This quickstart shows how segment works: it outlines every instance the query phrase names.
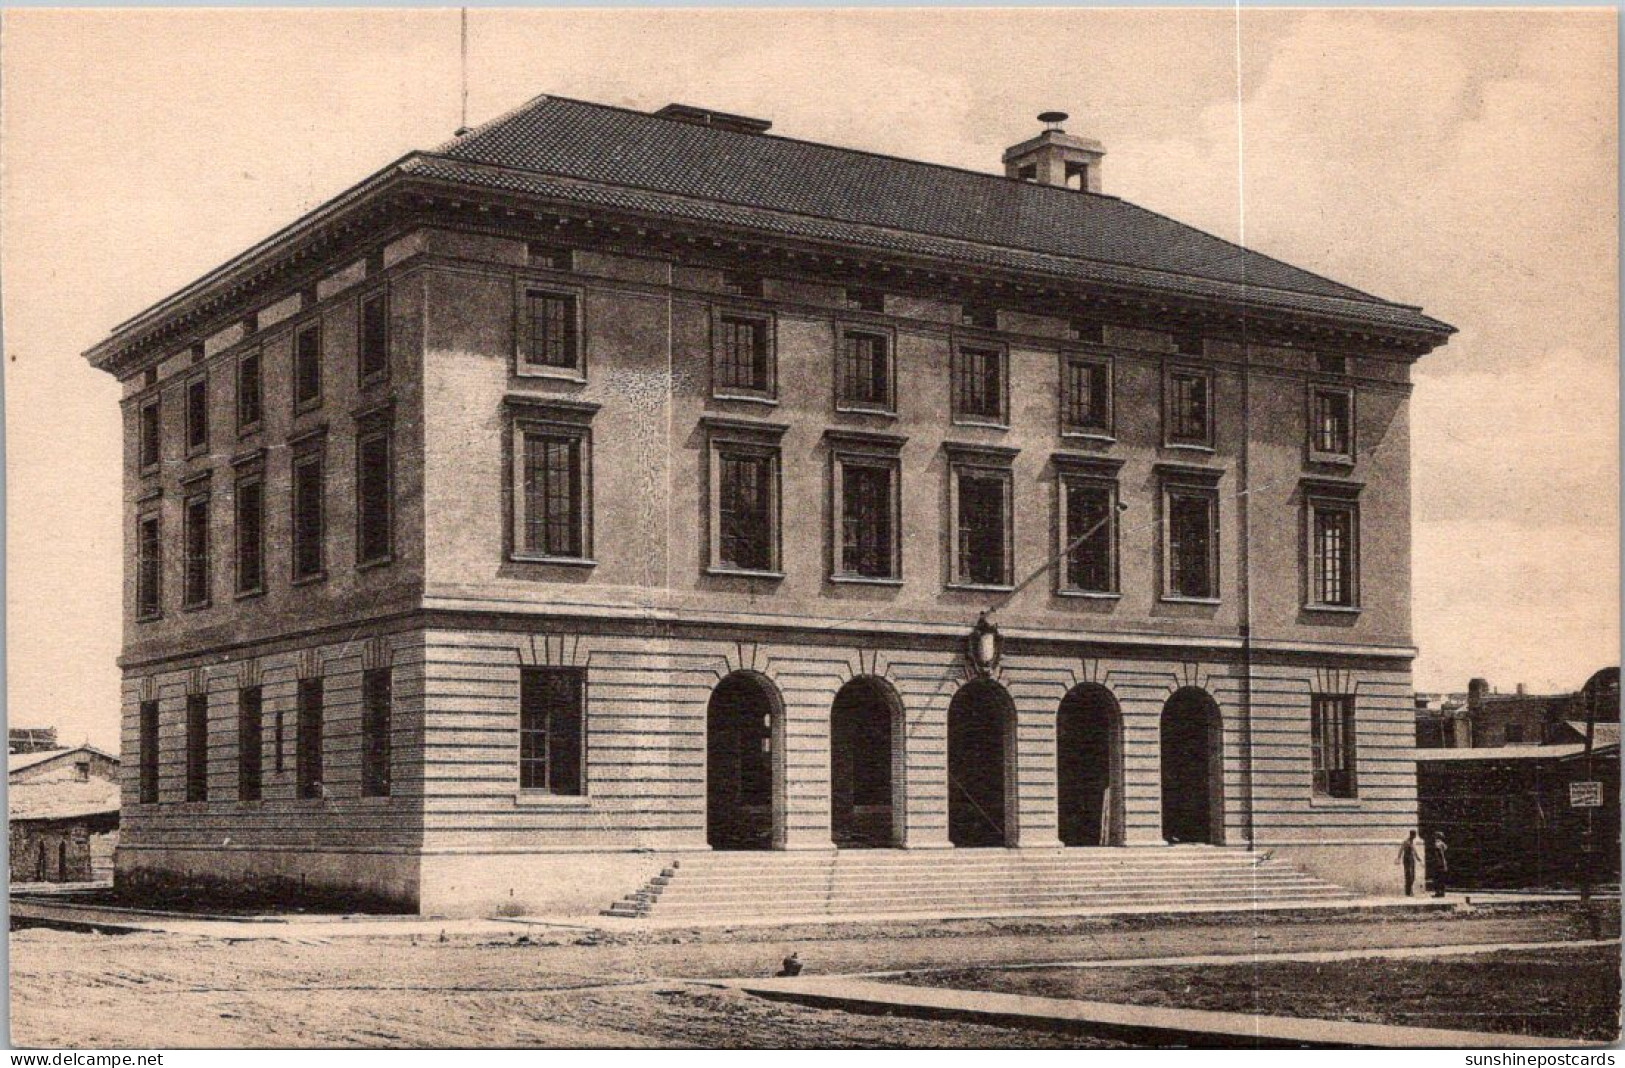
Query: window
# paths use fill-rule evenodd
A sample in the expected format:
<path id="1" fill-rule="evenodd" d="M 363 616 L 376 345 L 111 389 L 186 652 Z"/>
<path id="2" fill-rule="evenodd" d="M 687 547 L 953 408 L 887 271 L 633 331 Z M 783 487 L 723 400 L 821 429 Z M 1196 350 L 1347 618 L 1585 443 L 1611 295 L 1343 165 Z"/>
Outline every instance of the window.
<path id="1" fill-rule="evenodd" d="M 1521 744 L 1524 740 L 1523 724 L 1509 723 L 1505 725 L 1504 736 L 1504 742 L 1507 744 Z"/>
<path id="2" fill-rule="evenodd" d="M 1010 459 L 1014 451 L 950 448 L 951 585 L 1004 587 L 1011 584 L 1013 571 Z"/>
<path id="3" fill-rule="evenodd" d="M 1204 354 L 1204 338 L 1198 333 L 1188 332 L 1174 335 L 1174 347 L 1176 352 L 1183 355 L 1195 355 L 1199 356 Z"/>
<path id="4" fill-rule="evenodd" d="M 770 572 L 776 570 L 776 540 L 777 452 L 730 447 L 717 452 L 718 519 L 719 565 L 727 569 Z"/>
<path id="5" fill-rule="evenodd" d="M 140 702 L 138 715 L 139 747 L 139 798 L 141 804 L 156 804 L 159 800 L 159 701 L 149 700 Z"/>
<path id="6" fill-rule="evenodd" d="M 1213 600 L 1218 597 L 1217 553 L 1217 493 L 1210 489 L 1175 485 L 1165 491 L 1165 598 Z"/>
<path id="7" fill-rule="evenodd" d="M 388 668 L 364 670 L 362 684 L 363 711 L 362 730 L 362 796 L 385 797 L 391 793 L 391 745 L 392 671 Z"/>
<path id="8" fill-rule="evenodd" d="M 1105 359 L 1066 357 L 1062 365 L 1062 433 L 1096 436 L 1110 436 L 1112 428 L 1111 391 L 1111 363 Z"/>
<path id="9" fill-rule="evenodd" d="M 322 394 L 322 337 L 319 323 L 313 323 L 298 330 L 294 343 L 293 396 L 296 412 L 320 405 Z"/>
<path id="10" fill-rule="evenodd" d="M 239 473 L 235 487 L 235 550 L 236 592 L 240 595 L 259 593 L 264 590 L 264 493 L 262 472 L 256 469 Z"/>
<path id="11" fill-rule="evenodd" d="M 326 796 L 322 778 L 323 716 L 324 691 L 322 679 L 299 679 L 297 695 L 297 727 L 296 752 L 297 796 L 303 799 L 318 799 Z"/>
<path id="12" fill-rule="evenodd" d="M 74 766 L 75 780 L 81 782 L 88 782 L 90 779 L 91 763 L 89 760 L 76 760 Z"/>
<path id="13" fill-rule="evenodd" d="M 861 287 L 848 287 L 845 292 L 847 306 L 855 310 L 881 314 L 885 312 L 885 296 L 883 292 L 876 289 Z"/>
<path id="14" fill-rule="evenodd" d="M 1353 393 L 1343 388 L 1318 386 L 1311 389 L 1310 404 L 1310 446 L 1311 459 L 1320 461 L 1347 462 L 1353 460 Z"/>
<path id="15" fill-rule="evenodd" d="M 187 451 L 189 455 L 207 450 L 209 439 L 208 381 L 206 377 L 197 377 L 188 382 L 186 388 L 186 433 Z"/>
<path id="16" fill-rule="evenodd" d="M 1352 695 L 1318 695 L 1312 695 L 1311 716 L 1313 787 L 1314 795 L 1338 798 L 1352 798 L 1357 796 L 1355 745 L 1355 703 Z"/>
<path id="17" fill-rule="evenodd" d="M 238 797 L 240 801 L 258 801 L 262 799 L 263 711 L 263 691 L 258 685 L 239 689 L 238 700 Z"/>
<path id="18" fill-rule="evenodd" d="M 534 369 L 561 369 L 579 372 L 581 365 L 579 337 L 578 300 L 572 293 L 530 290 L 525 292 L 521 339 L 521 372 Z"/>
<path id="19" fill-rule="evenodd" d="M 186 801 L 206 801 L 208 796 L 208 699 L 206 694 L 192 694 L 187 696 L 186 709 Z"/>
<path id="20" fill-rule="evenodd" d="M 997 309 L 991 305 L 977 303 L 964 305 L 961 310 L 961 321 L 962 325 L 983 329 L 996 330 L 998 326 Z"/>
<path id="21" fill-rule="evenodd" d="M 1203 370 L 1175 368 L 1168 372 L 1165 404 L 1166 442 L 1171 445 L 1190 445 L 1208 447 L 1212 446 L 1212 427 L 1210 397 L 1211 387 L 1210 375 Z"/>
<path id="22" fill-rule="evenodd" d="M 243 355 L 238 361 L 236 382 L 237 426 L 240 433 L 250 431 L 258 427 L 262 421 L 263 393 L 261 366 L 261 353 L 254 351 Z"/>
<path id="23" fill-rule="evenodd" d="M 522 790 L 541 791 L 557 795 L 578 796 L 583 794 L 585 671 L 573 668 L 528 668 L 522 670 L 520 682 L 520 786 Z"/>
<path id="24" fill-rule="evenodd" d="M 1115 480 L 1064 472 L 1060 475 L 1061 509 L 1062 568 L 1060 574 L 1062 592 L 1104 594 L 1115 593 L 1117 589 L 1117 488 Z"/>
<path id="25" fill-rule="evenodd" d="M 837 451 L 832 454 L 837 525 L 834 542 L 834 579 L 897 580 L 900 576 L 900 509 L 898 443 L 888 448 L 882 445 L 859 451 Z"/>
<path id="26" fill-rule="evenodd" d="M 207 606 L 211 600 L 211 557 L 210 496 L 206 491 L 186 497 L 184 508 L 184 555 L 183 607 L 194 608 Z"/>
<path id="27" fill-rule="evenodd" d="M 138 619 L 155 619 L 161 614 L 162 543 L 160 537 L 160 517 L 155 513 L 142 516 L 138 522 L 137 541 L 136 596 L 136 615 Z"/>
<path id="28" fill-rule="evenodd" d="M 837 380 L 838 384 L 838 407 L 885 411 L 893 410 L 893 368 L 891 336 L 887 332 L 842 328 L 838 334 Z"/>
<path id="29" fill-rule="evenodd" d="M 386 289 L 369 295 L 362 299 L 360 306 L 359 344 L 357 362 L 359 380 L 364 384 L 387 376 L 389 356 L 388 317 L 389 311 L 388 294 Z"/>
<path id="30" fill-rule="evenodd" d="M 713 367 L 713 393 L 720 395 L 748 395 L 772 397 L 775 386 L 773 372 L 772 320 L 768 317 L 730 313 L 717 313 L 714 322 Z"/>
<path id="31" fill-rule="evenodd" d="M 139 465 L 143 472 L 156 469 L 161 461 L 161 398 L 155 395 L 142 403 L 139 410 Z"/>
<path id="32" fill-rule="evenodd" d="M 1073 318 L 1070 322 L 1070 333 L 1074 339 L 1094 344 L 1104 344 L 1104 325 L 1098 320 L 1083 318 Z"/>
<path id="33" fill-rule="evenodd" d="M 955 349 L 954 417 L 981 422 L 1003 423 L 1005 419 L 1005 352 L 998 346 L 958 345 Z"/>
<path id="34" fill-rule="evenodd" d="M 1349 361 L 1346 355 L 1335 353 L 1322 353 L 1315 354 L 1315 365 L 1317 370 L 1323 373 L 1336 374 L 1349 374 Z"/>
<path id="35" fill-rule="evenodd" d="M 295 580 L 317 578 L 323 575 L 325 566 L 324 557 L 324 456 L 319 450 L 310 449 L 294 458 L 292 472 L 292 573 Z"/>
<path id="36" fill-rule="evenodd" d="M 573 269 L 573 250 L 541 242 L 532 241 L 527 244 L 528 261 L 531 266 L 560 271 L 569 271 Z"/>
<path id="37" fill-rule="evenodd" d="M 356 538 L 357 564 L 364 565 L 387 562 L 392 556 L 392 522 L 393 500 L 391 449 L 391 427 L 386 420 L 377 420 L 364 425 L 357 439 Z"/>
<path id="38" fill-rule="evenodd" d="M 1357 534 L 1356 509 L 1353 502 L 1312 499 L 1309 504 L 1310 521 L 1311 607 L 1352 608 L 1358 605 L 1356 582 L 1356 544 Z"/>
<path id="39" fill-rule="evenodd" d="M 584 559 L 587 555 L 587 525 L 586 520 L 588 435 L 584 429 L 541 426 L 520 426 L 517 437 L 519 442 L 517 498 L 520 504 L 515 542 L 517 556 L 536 558 Z"/>
<path id="40" fill-rule="evenodd" d="M 764 284 L 761 276 L 749 272 L 737 271 L 724 271 L 722 275 L 723 289 L 730 294 L 753 298 L 760 298 L 764 296 Z"/>

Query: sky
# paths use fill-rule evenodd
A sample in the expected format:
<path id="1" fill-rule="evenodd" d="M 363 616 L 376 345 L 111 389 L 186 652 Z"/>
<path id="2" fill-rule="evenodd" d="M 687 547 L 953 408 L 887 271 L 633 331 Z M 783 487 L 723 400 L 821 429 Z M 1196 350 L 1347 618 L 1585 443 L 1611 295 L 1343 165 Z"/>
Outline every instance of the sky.
<path id="1" fill-rule="evenodd" d="M 1570 690 L 1619 656 L 1616 27 L 1613 11 L 1352 10 L 514 11 L 470 11 L 467 118 L 478 124 L 544 92 L 649 110 L 676 100 L 769 119 L 785 135 L 995 172 L 1003 148 L 1033 134 L 1040 110 L 1070 111 L 1068 130 L 1105 143 L 1104 190 L 1380 296 L 1420 305 L 1461 332 L 1416 366 L 1413 405 L 1416 687 L 1458 691 L 1476 674 L 1505 689 Z M 79 356 L 113 326 L 408 151 L 444 142 L 461 122 L 458 17 L 454 10 L 6 10 L 0 20 L 0 295 L 4 329 L 8 716 L 14 725 L 58 725 L 65 740 L 117 744 L 121 534 L 118 387 Z"/>

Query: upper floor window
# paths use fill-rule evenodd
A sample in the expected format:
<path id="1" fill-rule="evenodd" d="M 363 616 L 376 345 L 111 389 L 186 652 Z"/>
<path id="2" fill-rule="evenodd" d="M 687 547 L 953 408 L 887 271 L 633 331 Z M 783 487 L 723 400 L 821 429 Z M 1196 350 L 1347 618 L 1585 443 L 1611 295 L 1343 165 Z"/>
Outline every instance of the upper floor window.
<path id="1" fill-rule="evenodd" d="M 777 451 L 726 446 L 716 453 L 718 472 L 717 562 L 720 567 L 739 570 L 770 572 L 776 570 Z"/>
<path id="2" fill-rule="evenodd" d="M 529 371 L 561 370 L 580 373 L 582 369 L 578 296 L 572 292 L 527 289 L 524 294 L 524 309 L 522 318 L 521 373 Z"/>
<path id="3" fill-rule="evenodd" d="M 1318 352 L 1315 357 L 1315 365 L 1317 370 L 1323 373 L 1336 374 L 1340 375 L 1349 373 L 1349 361 L 1346 355 L 1337 353 Z"/>
<path id="4" fill-rule="evenodd" d="M 1169 599 L 1213 600 L 1219 596 L 1218 573 L 1218 492 L 1212 485 L 1176 481 L 1163 484 L 1163 513 L 1164 598 Z"/>
<path id="5" fill-rule="evenodd" d="M 161 613 L 162 545 L 160 534 L 160 518 L 157 511 L 141 516 L 137 525 L 137 552 L 135 612 L 138 620 L 157 618 Z"/>
<path id="6" fill-rule="evenodd" d="M 260 351 L 256 350 L 244 354 L 238 359 L 236 381 L 236 405 L 237 427 L 241 434 L 258 428 L 262 420 L 263 392 Z"/>
<path id="7" fill-rule="evenodd" d="M 1211 447 L 1213 443 L 1213 426 L 1211 404 L 1212 378 L 1207 371 L 1191 368 L 1170 368 L 1166 374 L 1165 408 L 1166 443 L 1170 445 L 1186 445 Z"/>
<path id="8" fill-rule="evenodd" d="M 521 789 L 568 796 L 584 795 L 586 671 L 579 668 L 527 668 L 520 671 L 520 741 L 519 784 Z"/>
<path id="9" fill-rule="evenodd" d="M 140 804 L 153 804 L 159 801 L 159 742 L 160 708 L 158 700 L 147 700 L 140 703 L 138 711 L 138 793 Z"/>
<path id="10" fill-rule="evenodd" d="M 764 282 L 761 276 L 750 272 L 740 271 L 724 271 L 722 277 L 723 290 L 731 294 L 751 298 L 760 298 L 764 296 Z"/>
<path id="11" fill-rule="evenodd" d="M 1357 505 L 1351 500 L 1331 500 L 1311 498 L 1308 504 L 1308 524 L 1310 567 L 1310 607 L 1353 608 L 1358 606 L 1357 573 Z"/>
<path id="12" fill-rule="evenodd" d="M 1186 332 L 1173 335 L 1174 350 L 1179 354 L 1201 356 L 1205 351 L 1204 339 L 1201 334 L 1193 332 Z"/>
<path id="13" fill-rule="evenodd" d="M 210 495 L 206 489 L 186 496 L 183 507 L 184 535 L 183 607 L 194 608 L 207 606 L 211 600 L 211 562 Z"/>
<path id="14" fill-rule="evenodd" d="M 264 592 L 264 486 L 262 470 L 256 466 L 239 471 L 234 489 L 235 561 L 235 586 L 238 596 Z"/>
<path id="15" fill-rule="evenodd" d="M 572 249 L 543 242 L 532 241 L 527 244 L 527 258 L 531 266 L 560 271 L 570 271 L 574 269 L 574 255 Z"/>
<path id="16" fill-rule="evenodd" d="M 1062 391 L 1061 404 L 1063 433 L 1092 436 L 1110 436 L 1112 432 L 1112 366 L 1107 358 L 1068 356 L 1062 362 Z"/>
<path id="17" fill-rule="evenodd" d="M 1079 317 L 1071 320 L 1069 326 L 1069 331 L 1073 339 L 1093 344 L 1104 344 L 1104 324 L 1099 320 Z"/>
<path id="18" fill-rule="evenodd" d="M 954 386 L 953 395 L 954 415 L 957 419 L 981 423 L 1004 424 L 1007 417 L 1007 362 L 1005 348 L 995 345 L 959 344 L 954 347 Z"/>
<path id="19" fill-rule="evenodd" d="M 1013 584 L 1012 491 L 1011 450 L 969 450 L 950 446 L 950 507 L 951 585 L 1003 587 Z"/>
<path id="20" fill-rule="evenodd" d="M 831 445 L 833 492 L 836 527 L 833 533 L 833 578 L 837 580 L 895 580 L 901 578 L 901 507 L 899 451 L 903 440 L 887 436 L 830 431 L 825 434 Z"/>
<path id="21" fill-rule="evenodd" d="M 186 404 L 186 435 L 187 451 L 189 455 L 207 450 L 209 442 L 209 405 L 207 376 L 203 375 L 189 380 L 185 388 Z"/>
<path id="22" fill-rule="evenodd" d="M 1352 695 L 1314 694 L 1311 699 L 1311 733 L 1314 794 L 1333 798 L 1352 798 L 1357 796 L 1355 712 L 1355 701 Z"/>
<path id="23" fill-rule="evenodd" d="M 961 309 L 961 324 L 967 326 L 983 329 L 994 330 L 998 329 L 998 314 L 995 306 L 981 303 L 964 304 Z"/>
<path id="24" fill-rule="evenodd" d="M 293 384 L 293 398 L 296 411 L 320 405 L 322 395 L 322 336 L 320 324 L 314 322 L 299 329 L 294 337 Z"/>
<path id="25" fill-rule="evenodd" d="M 837 391 L 838 407 L 891 412 L 895 405 L 893 393 L 894 366 L 891 335 L 888 331 L 843 327 L 838 330 Z"/>
<path id="26" fill-rule="evenodd" d="M 1060 591 L 1064 593 L 1115 594 L 1118 586 L 1117 542 L 1117 483 L 1115 478 L 1089 469 L 1067 469 L 1058 462 L 1060 499 Z"/>
<path id="27" fill-rule="evenodd" d="M 515 545 L 520 556 L 578 559 L 585 557 L 587 432 L 564 428 L 523 427 L 519 429 L 521 473 L 519 491 L 522 509 Z"/>
<path id="28" fill-rule="evenodd" d="M 776 388 L 774 369 L 773 320 L 770 316 L 727 311 L 714 316 L 712 366 L 713 394 L 720 396 L 745 396 L 757 398 L 772 398 Z"/>
<path id="29" fill-rule="evenodd" d="M 356 445 L 356 550 L 358 566 L 386 562 L 392 557 L 393 529 L 393 505 L 392 428 L 387 417 L 376 417 L 360 424 Z"/>
<path id="30" fill-rule="evenodd" d="M 1354 442 L 1354 397 L 1351 390 L 1339 387 L 1313 386 L 1310 392 L 1310 451 L 1312 460 L 1327 462 L 1349 462 L 1353 460 Z"/>
<path id="31" fill-rule="evenodd" d="M 364 384 L 387 376 L 389 355 L 389 313 L 387 288 L 362 297 L 359 314 L 357 370 L 359 380 Z"/>
<path id="32" fill-rule="evenodd" d="M 845 292 L 847 306 L 855 310 L 875 313 L 885 313 L 885 295 L 881 290 L 863 287 L 848 287 Z"/>
<path id="33" fill-rule="evenodd" d="M 138 418 L 138 463 L 143 472 L 154 470 L 159 466 L 161 459 L 161 397 L 155 394 L 141 403 Z"/>
<path id="34" fill-rule="evenodd" d="M 325 458 L 319 443 L 316 447 L 305 448 L 293 459 L 291 500 L 292 556 L 292 572 L 294 580 L 318 578 L 325 575 Z"/>

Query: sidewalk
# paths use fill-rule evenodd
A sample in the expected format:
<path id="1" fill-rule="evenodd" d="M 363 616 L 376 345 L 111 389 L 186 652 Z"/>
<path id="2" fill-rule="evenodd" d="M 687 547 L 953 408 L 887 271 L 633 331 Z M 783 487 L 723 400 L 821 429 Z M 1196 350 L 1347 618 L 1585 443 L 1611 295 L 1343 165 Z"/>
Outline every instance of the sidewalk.
<path id="1" fill-rule="evenodd" d="M 1081 1033 L 1144 1045 L 1261 1048 L 1584 1048 L 1585 1042 L 1517 1035 L 1284 1017 L 1262 1017 L 1244 1014 L 1079 1001 L 1007 994 L 905 986 L 847 977 L 799 977 L 792 979 L 754 979 L 725 981 L 722 985 L 758 996 L 816 1007 Z"/>

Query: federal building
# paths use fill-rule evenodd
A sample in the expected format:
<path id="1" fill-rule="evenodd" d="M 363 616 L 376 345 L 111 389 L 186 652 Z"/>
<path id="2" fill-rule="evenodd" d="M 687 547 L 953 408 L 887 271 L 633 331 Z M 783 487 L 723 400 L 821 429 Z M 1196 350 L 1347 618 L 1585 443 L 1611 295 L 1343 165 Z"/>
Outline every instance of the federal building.
<path id="1" fill-rule="evenodd" d="M 593 912 L 619 901 L 658 912 L 663 888 L 711 878 L 725 908 L 751 909 L 750 889 L 872 871 L 867 900 L 881 908 L 889 879 L 943 884 L 942 910 L 1020 884 L 1060 905 L 1117 889 L 1145 900 L 1194 900 L 1242 871 L 1362 892 L 1393 881 L 1393 854 L 1417 815 L 1412 729 L 1409 400 L 1412 365 L 1453 333 L 1437 319 L 1215 237 L 1111 195 L 1102 144 L 1063 129 L 1062 114 L 977 172 L 774 135 L 768 121 L 676 103 L 649 113 L 544 95 L 435 149 L 408 154 L 114 330 L 86 356 L 124 386 L 123 882 L 333 893 L 424 913 Z"/>

